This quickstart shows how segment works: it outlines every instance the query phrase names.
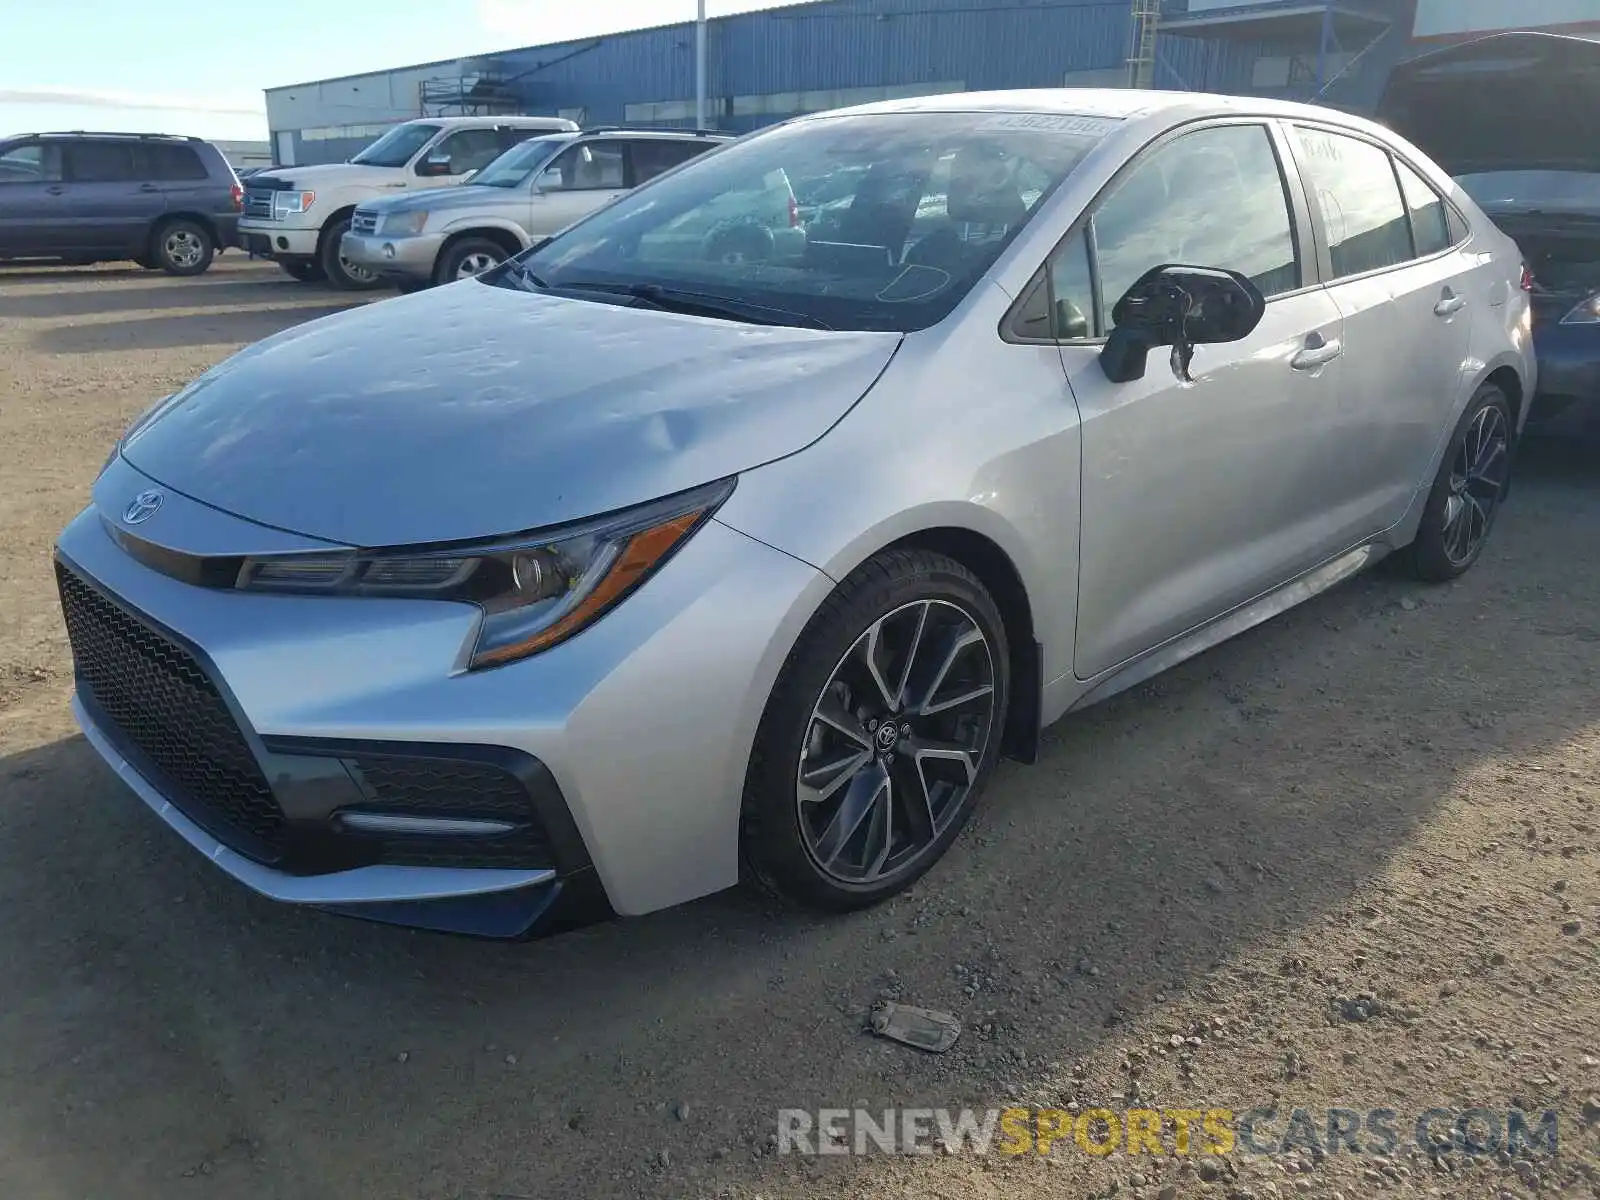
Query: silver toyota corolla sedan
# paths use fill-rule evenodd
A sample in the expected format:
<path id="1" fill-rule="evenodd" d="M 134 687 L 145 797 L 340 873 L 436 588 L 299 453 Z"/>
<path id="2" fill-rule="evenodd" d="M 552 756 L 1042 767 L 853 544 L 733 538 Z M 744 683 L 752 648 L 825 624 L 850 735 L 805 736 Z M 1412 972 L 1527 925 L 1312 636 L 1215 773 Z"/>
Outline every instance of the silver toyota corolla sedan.
<path id="1" fill-rule="evenodd" d="M 90 741 L 134 791 L 212 862 L 267 897 L 392 921 L 503 937 L 538 934 L 612 913 L 641 914 L 750 879 L 792 901 L 838 911 L 882 900 L 927 871 L 958 836 L 999 756 L 1032 759 L 1041 727 L 1212 646 L 1392 554 L 1423 580 L 1448 581 L 1474 564 L 1497 515 L 1534 379 L 1525 273 L 1517 250 L 1444 173 L 1384 128 L 1327 109 L 1189 94 L 1064 91 L 945 96 L 807 117 L 732 143 L 674 170 L 486 276 L 302 325 L 244 350 L 157 405 L 126 433 L 57 548 L 57 574 L 77 668 L 76 712 Z M 757 210 L 747 255 L 706 253 L 704 212 L 727 224 L 777 185 L 837 200 L 794 215 L 804 237 L 763 239 Z"/>

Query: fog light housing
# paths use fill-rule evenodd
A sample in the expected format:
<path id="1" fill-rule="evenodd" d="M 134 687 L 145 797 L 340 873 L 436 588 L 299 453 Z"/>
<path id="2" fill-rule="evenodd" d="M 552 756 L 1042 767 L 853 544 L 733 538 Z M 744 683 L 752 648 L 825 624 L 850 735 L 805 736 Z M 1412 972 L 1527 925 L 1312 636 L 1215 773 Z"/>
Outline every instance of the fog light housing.
<path id="1" fill-rule="evenodd" d="M 396 251 L 395 246 L 391 243 L 385 243 L 382 248 L 382 254 L 387 259 L 394 259 L 396 255 Z"/>

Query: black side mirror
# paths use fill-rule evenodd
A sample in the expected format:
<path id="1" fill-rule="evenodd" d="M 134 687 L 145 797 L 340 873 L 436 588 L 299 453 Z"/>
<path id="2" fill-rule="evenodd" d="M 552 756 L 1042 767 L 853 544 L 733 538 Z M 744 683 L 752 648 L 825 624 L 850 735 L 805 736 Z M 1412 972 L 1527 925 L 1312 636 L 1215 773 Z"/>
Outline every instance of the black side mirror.
<path id="1" fill-rule="evenodd" d="M 1172 347 L 1174 372 L 1186 382 L 1194 346 L 1240 341 L 1254 331 L 1264 315 L 1265 297 L 1248 278 L 1236 272 L 1221 269 L 1165 264 L 1146 273 L 1117 302 L 1112 311 L 1113 329 L 1100 356 L 1101 366 L 1111 382 L 1128 382 L 1144 377 L 1150 348 Z"/>

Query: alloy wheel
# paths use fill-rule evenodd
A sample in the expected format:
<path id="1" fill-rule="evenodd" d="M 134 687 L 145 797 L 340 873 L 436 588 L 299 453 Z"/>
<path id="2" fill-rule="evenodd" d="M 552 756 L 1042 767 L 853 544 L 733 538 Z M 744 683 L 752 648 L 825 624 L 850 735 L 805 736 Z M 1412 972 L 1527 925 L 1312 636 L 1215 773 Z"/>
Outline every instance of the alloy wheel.
<path id="1" fill-rule="evenodd" d="M 353 262 L 341 252 L 338 257 L 339 264 L 341 269 L 351 281 L 358 285 L 366 285 L 376 282 L 377 277 L 375 273 L 360 265 Z"/>
<path id="2" fill-rule="evenodd" d="M 205 246 L 200 236 L 188 229 L 176 229 L 169 232 L 164 240 L 163 248 L 168 261 L 177 268 L 188 269 L 197 266 L 204 256 Z"/>
<path id="3" fill-rule="evenodd" d="M 1453 458 L 1444 513 L 1442 543 L 1447 558 L 1458 567 L 1471 561 L 1481 548 L 1503 495 L 1509 472 L 1509 438 L 1506 420 L 1500 408 L 1494 405 L 1485 405 L 1465 431 Z"/>
<path id="4" fill-rule="evenodd" d="M 922 600 L 898 608 L 870 624 L 836 665 L 812 710 L 798 766 L 796 793 L 800 828 L 807 852 L 821 872 L 848 884 L 868 885 L 905 870 L 930 850 L 961 811 L 978 776 L 995 722 L 995 665 L 993 651 L 979 624 L 964 608 L 945 600 Z"/>
<path id="5" fill-rule="evenodd" d="M 477 251 L 465 255 L 458 264 L 455 278 L 459 280 L 474 277 L 499 264 L 502 259 L 486 251 Z"/>

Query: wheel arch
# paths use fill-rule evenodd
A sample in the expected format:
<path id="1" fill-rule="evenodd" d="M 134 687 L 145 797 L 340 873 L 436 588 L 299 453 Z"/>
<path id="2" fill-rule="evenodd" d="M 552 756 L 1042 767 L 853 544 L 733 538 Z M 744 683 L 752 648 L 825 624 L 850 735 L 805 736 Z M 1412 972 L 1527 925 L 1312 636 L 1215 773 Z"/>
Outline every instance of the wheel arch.
<path id="1" fill-rule="evenodd" d="M 352 219 L 358 204 L 350 203 L 333 210 L 323 221 L 318 230 L 318 250 L 319 254 L 332 229 L 342 220 Z"/>
<path id="2" fill-rule="evenodd" d="M 914 548 L 940 553 L 958 562 L 974 573 L 994 600 L 1005 625 L 1011 680 L 1011 695 L 1001 749 L 1006 756 L 1025 763 L 1037 761 L 1041 728 L 1042 650 L 1036 633 L 1032 601 L 1022 576 L 1010 555 L 994 539 L 965 526 L 941 525 L 906 534 L 873 553 Z"/>
<path id="3" fill-rule="evenodd" d="M 522 252 L 528 244 L 511 229 L 496 225 L 473 225 L 463 228 L 450 230 L 445 240 L 440 247 L 438 258 L 442 258 L 451 248 L 467 238 L 479 238 L 493 242 L 512 255 Z"/>
<path id="4" fill-rule="evenodd" d="M 219 250 L 223 248 L 218 227 L 214 219 L 206 214 L 186 209 L 176 209 L 163 213 L 152 221 L 147 239 L 147 249 L 153 252 L 156 240 L 169 225 L 180 220 L 188 220 L 201 226 L 211 238 L 214 249 Z"/>

